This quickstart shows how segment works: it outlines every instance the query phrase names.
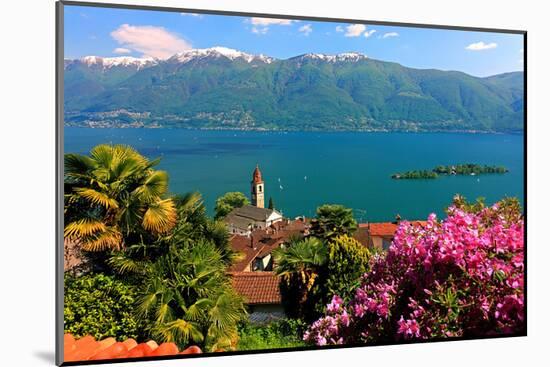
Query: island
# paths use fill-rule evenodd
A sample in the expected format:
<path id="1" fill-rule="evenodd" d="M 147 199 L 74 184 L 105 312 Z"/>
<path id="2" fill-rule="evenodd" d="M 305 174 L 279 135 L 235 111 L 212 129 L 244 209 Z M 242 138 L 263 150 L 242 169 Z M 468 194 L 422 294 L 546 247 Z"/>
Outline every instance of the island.
<path id="1" fill-rule="evenodd" d="M 396 173 L 390 176 L 393 179 L 435 179 L 442 175 L 469 175 L 474 176 L 484 174 L 503 174 L 508 172 L 508 168 L 501 166 L 495 166 L 466 163 L 468 164 L 448 165 L 446 166 L 440 164 L 431 170 L 414 170 L 401 173 Z"/>

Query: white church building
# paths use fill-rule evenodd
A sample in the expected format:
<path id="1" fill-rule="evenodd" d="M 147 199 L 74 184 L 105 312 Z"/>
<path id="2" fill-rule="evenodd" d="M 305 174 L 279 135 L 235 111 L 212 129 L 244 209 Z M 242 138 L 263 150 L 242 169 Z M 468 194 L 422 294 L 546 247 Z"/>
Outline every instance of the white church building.
<path id="1" fill-rule="evenodd" d="M 261 172 L 257 165 L 252 175 L 251 188 L 251 201 L 252 205 L 246 205 L 240 208 L 236 208 L 228 214 L 225 218 L 230 233 L 245 236 L 250 236 L 251 232 L 256 229 L 264 229 L 269 227 L 273 224 L 283 220 L 282 214 L 273 209 L 268 209 L 264 208 L 265 204 L 265 187 Z"/>

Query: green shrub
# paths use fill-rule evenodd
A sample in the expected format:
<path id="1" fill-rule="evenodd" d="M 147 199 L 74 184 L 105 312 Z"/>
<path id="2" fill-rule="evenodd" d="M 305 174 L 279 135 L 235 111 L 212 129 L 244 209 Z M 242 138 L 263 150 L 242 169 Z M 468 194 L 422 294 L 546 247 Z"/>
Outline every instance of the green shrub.
<path id="1" fill-rule="evenodd" d="M 328 245 L 328 251 L 329 255 L 326 267 L 327 274 L 325 298 L 323 300 L 323 306 L 331 300 L 333 295 L 339 295 L 345 300 L 352 296 L 360 281 L 361 276 L 367 271 L 370 254 L 368 249 L 352 237 L 345 235 L 334 238 Z"/>
<path id="2" fill-rule="evenodd" d="M 288 319 L 269 323 L 266 325 L 256 325 L 248 323 L 242 323 L 239 327 L 239 341 L 237 346 L 237 350 L 261 350 L 270 349 L 293 348 L 307 345 L 302 340 L 302 335 L 308 325 L 299 320 L 293 319 Z"/>
<path id="3" fill-rule="evenodd" d="M 98 339 L 109 337 L 114 337 L 118 340 L 130 338 L 137 338 L 139 331 L 138 325 L 133 316 L 133 312 L 136 294 L 136 290 L 132 287 L 111 276 L 100 274 L 92 274 L 79 277 L 65 275 L 64 329 L 66 333 L 71 333 L 76 337 L 91 335 Z"/>

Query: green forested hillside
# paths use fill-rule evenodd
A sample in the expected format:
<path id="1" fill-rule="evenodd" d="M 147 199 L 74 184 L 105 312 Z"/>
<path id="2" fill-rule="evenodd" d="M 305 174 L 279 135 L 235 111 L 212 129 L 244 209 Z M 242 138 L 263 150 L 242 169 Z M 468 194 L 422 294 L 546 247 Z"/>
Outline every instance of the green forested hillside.
<path id="1" fill-rule="evenodd" d="M 140 126 L 261 129 L 318 130 L 456 130 L 519 131 L 523 129 L 523 73 L 517 72 L 481 78 L 454 71 L 427 70 L 411 69 L 398 64 L 360 57 L 352 59 L 329 59 L 303 55 L 293 58 L 269 62 L 219 57 L 203 58 L 181 62 L 172 58 L 144 68 L 112 68 L 108 70 L 98 70 L 76 61 L 65 68 L 65 97 L 66 123 L 74 125 L 119 126 L 135 122 Z"/>

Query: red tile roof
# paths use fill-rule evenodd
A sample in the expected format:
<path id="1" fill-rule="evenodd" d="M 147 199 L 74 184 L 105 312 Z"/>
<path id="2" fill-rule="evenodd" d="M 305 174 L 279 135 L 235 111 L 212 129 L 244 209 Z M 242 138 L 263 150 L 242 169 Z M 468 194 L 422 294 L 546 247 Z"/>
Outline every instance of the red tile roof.
<path id="1" fill-rule="evenodd" d="M 262 177 L 262 175 L 258 165 L 257 165 L 253 173 L 253 183 L 257 184 L 263 182 Z"/>
<path id="2" fill-rule="evenodd" d="M 259 257 L 263 257 L 270 253 L 292 236 L 301 235 L 307 230 L 307 225 L 302 221 L 297 220 L 286 222 L 279 222 L 275 225 L 266 229 L 258 229 L 252 232 L 250 237 L 238 235 L 233 235 L 229 241 L 233 250 L 241 254 L 241 258 L 230 267 L 229 272 L 240 272 L 250 270 L 250 265 L 255 258 Z"/>
<path id="3" fill-rule="evenodd" d="M 68 333 L 64 335 L 64 362 L 73 361 L 100 360 L 106 360 L 122 358 L 136 358 L 152 356 L 161 356 L 181 354 L 193 354 L 202 353 L 201 349 L 196 346 L 192 346 L 180 352 L 176 344 L 172 343 L 163 343 L 159 345 L 154 341 L 151 340 L 145 343 L 138 343 L 133 339 L 127 339 L 122 342 L 118 342 L 112 337 L 106 338 L 100 341 L 96 341 L 92 336 L 88 335 L 78 339 L 75 339 L 72 334 Z"/>
<path id="4" fill-rule="evenodd" d="M 237 292 L 239 294 L 245 298 L 245 303 L 250 305 L 271 304 L 281 304 L 281 296 L 279 288 L 279 277 L 273 272 L 229 272 L 233 286 Z"/>
<path id="5" fill-rule="evenodd" d="M 360 228 L 367 228 L 371 236 L 388 237 L 393 237 L 397 229 L 398 224 L 391 222 L 382 222 L 380 223 L 361 223 L 357 226 Z M 425 226 L 427 221 L 410 221 L 409 223 L 414 226 Z"/>

